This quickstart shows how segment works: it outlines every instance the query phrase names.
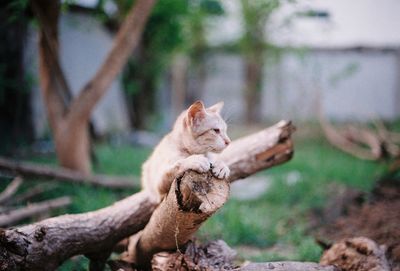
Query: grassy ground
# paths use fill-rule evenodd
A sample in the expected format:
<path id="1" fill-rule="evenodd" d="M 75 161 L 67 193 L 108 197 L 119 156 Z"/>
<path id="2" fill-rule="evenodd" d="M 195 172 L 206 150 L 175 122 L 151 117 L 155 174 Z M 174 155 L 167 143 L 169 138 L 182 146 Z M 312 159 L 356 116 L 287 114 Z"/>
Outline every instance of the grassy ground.
<path id="1" fill-rule="evenodd" d="M 363 190 L 369 190 L 378 176 L 384 171 L 385 166 L 371 162 L 361 161 L 345 154 L 335 149 L 322 139 L 313 140 L 303 140 L 295 142 L 295 155 L 293 160 L 281 166 L 262 172 L 260 176 L 267 176 L 271 183 L 269 188 L 262 197 L 255 200 L 246 201 L 230 200 L 215 216 L 208 220 L 201 230 L 200 237 L 206 239 L 223 238 L 230 246 L 236 246 L 242 257 L 254 261 L 279 260 L 289 260 L 318 261 L 321 251 L 307 230 L 308 223 L 307 214 L 311 209 L 321 208 L 331 193 L 335 193 L 333 183 L 354 187 Z"/>
<path id="2" fill-rule="evenodd" d="M 310 209 L 323 207 L 326 197 L 335 192 L 330 187 L 335 183 L 358 188 L 362 190 L 370 190 L 375 180 L 385 169 L 384 165 L 371 162 L 361 161 L 345 154 L 332 147 L 321 138 L 295 140 L 295 156 L 291 161 L 281 166 L 262 172 L 259 176 L 267 176 L 271 183 L 268 190 L 260 197 L 256 199 L 243 201 L 232 199 L 214 216 L 205 223 L 197 236 L 202 240 L 223 239 L 231 246 L 237 248 L 241 257 L 255 261 L 280 260 L 299 260 L 318 261 L 321 252 L 307 230 L 308 223 L 307 214 Z M 128 146 L 112 147 L 102 144 L 96 147 L 96 153 L 99 160 L 95 168 L 96 172 L 108 174 L 138 176 L 140 172 L 140 165 L 150 153 L 149 149 Z M 55 189 L 42 197 L 46 198 L 67 195 L 72 196 L 73 204 L 67 209 L 59 212 L 78 213 L 98 209 L 130 194 L 136 191 L 111 191 L 107 189 L 61 184 Z M 80 259 L 75 259 L 64 264 L 60 270 L 86 270 L 87 261 Z M 54 163 L 54 157 L 33 159 L 39 162 Z M 33 185 L 27 184 L 23 189 L 28 189 Z"/>

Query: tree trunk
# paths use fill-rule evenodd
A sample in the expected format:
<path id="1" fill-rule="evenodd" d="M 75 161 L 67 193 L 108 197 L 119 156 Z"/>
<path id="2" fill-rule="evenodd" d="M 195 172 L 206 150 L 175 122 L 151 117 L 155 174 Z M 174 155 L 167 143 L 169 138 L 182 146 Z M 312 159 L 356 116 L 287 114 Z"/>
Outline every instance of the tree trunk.
<path id="1" fill-rule="evenodd" d="M 261 103 L 262 79 L 263 75 L 262 75 L 264 63 L 263 58 L 263 52 L 258 48 L 247 55 L 244 60 L 245 64 L 245 89 L 244 93 L 245 99 L 245 120 L 250 123 L 260 122 L 261 117 Z"/>
<path id="2" fill-rule="evenodd" d="M 0 231 L 0 270 L 54 270 L 65 260 L 75 255 L 84 254 L 94 259 L 97 252 L 110 251 L 117 242 L 143 229 L 149 220 L 156 205 L 151 199 L 147 192 L 143 191 L 118 202 L 111 206 L 92 212 L 81 214 L 60 216 L 22 227 Z M 293 128 L 289 122 L 281 122 L 281 123 L 258 133 L 232 142 L 226 150 L 230 151 L 225 156 L 223 151 L 220 157 L 231 169 L 231 176 L 229 181 L 233 181 L 255 173 L 260 170 L 280 164 L 290 159 L 293 153 L 290 136 Z M 180 236 L 180 240 L 184 240 L 191 235 L 189 230 L 185 235 Z M 174 228 L 170 228 L 171 234 L 174 235 Z M 236 153 L 238 157 L 229 157 Z M 167 212 L 159 215 L 168 215 Z"/>
<path id="3" fill-rule="evenodd" d="M 32 7 L 41 25 L 39 43 L 39 63 L 41 88 L 51 129 L 53 133 L 57 155 L 60 165 L 87 174 L 91 171 L 90 153 L 89 122 L 92 110 L 105 93 L 117 75 L 122 69 L 139 40 L 145 24 L 152 8 L 156 0 L 137 0 L 118 31 L 111 50 L 103 64 L 92 79 L 85 86 L 78 96 L 73 99 L 69 105 L 65 100 L 68 87 L 62 75 L 61 69 L 58 65 L 58 21 L 60 9 L 60 1 L 46 0 L 32 0 Z"/>
<path id="4" fill-rule="evenodd" d="M 56 130 L 54 130 L 54 134 L 57 157 L 60 164 L 64 167 L 74 170 L 78 171 L 86 175 L 90 175 L 91 171 L 90 148 L 90 140 L 88 128 L 88 120 L 83 119 L 74 123 L 65 121 L 64 120 L 59 123 Z"/>

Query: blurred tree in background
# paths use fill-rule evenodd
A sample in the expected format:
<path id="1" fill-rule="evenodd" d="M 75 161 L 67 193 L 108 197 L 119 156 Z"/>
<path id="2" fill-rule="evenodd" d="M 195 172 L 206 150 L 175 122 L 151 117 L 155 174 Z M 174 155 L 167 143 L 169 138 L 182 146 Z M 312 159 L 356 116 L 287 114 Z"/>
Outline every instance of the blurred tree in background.
<path id="1" fill-rule="evenodd" d="M 204 58 L 208 47 L 205 34 L 206 21 L 211 16 L 218 16 L 223 14 L 223 8 L 219 1 L 215 0 L 164 0 L 158 2 L 154 8 L 137 49 L 133 53 L 125 67 L 122 80 L 126 91 L 130 113 L 130 117 L 133 127 L 141 129 L 149 128 L 152 119 L 159 113 L 156 104 L 156 94 L 161 79 L 173 61 L 177 54 L 183 55 L 190 61 L 192 70 L 198 84 L 190 90 L 185 83 L 185 96 L 188 96 L 188 102 L 201 97 L 202 84 L 205 78 Z M 119 25 L 134 1 L 130 0 L 113 0 L 119 10 L 107 19 Z M 99 8 L 105 15 L 105 1 L 99 1 Z M 184 79 L 188 80 L 189 74 L 185 72 Z"/>
<path id="2" fill-rule="evenodd" d="M 30 5 L 35 17 L 39 24 L 39 57 L 40 87 L 44 101 L 47 115 L 55 144 L 58 161 L 62 166 L 88 174 L 91 172 L 89 126 L 90 117 L 94 108 L 107 91 L 112 83 L 123 68 L 132 52 L 137 45 L 152 8 L 156 0 L 137 0 L 128 13 L 115 36 L 112 47 L 102 64 L 95 74 L 80 91 L 76 97 L 72 97 L 68 84 L 59 61 L 59 55 L 58 24 L 61 6 L 59 1 L 47 0 L 31 0 Z"/>
<path id="3" fill-rule="evenodd" d="M 240 0 L 241 5 L 243 30 L 243 35 L 239 43 L 239 48 L 244 59 L 245 83 L 244 89 L 245 109 L 245 120 L 251 123 L 260 121 L 261 111 L 260 105 L 261 99 L 261 91 L 263 76 L 263 72 L 265 64 L 265 52 L 267 47 L 266 36 L 266 26 L 271 15 L 280 5 L 282 1 L 278 0 Z"/>

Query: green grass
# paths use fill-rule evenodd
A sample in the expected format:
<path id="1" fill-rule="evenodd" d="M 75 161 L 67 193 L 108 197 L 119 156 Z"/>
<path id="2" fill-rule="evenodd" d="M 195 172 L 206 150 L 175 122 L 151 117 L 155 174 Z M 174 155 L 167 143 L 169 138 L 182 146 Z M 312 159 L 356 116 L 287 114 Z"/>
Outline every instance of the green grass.
<path id="1" fill-rule="evenodd" d="M 263 196 L 255 200 L 240 201 L 231 199 L 218 213 L 207 221 L 200 231 L 200 238 L 204 240 L 222 238 L 231 246 L 237 246 L 248 245 L 257 247 L 266 252 L 254 256 L 243 251 L 241 256 L 247 259 L 255 261 L 278 260 L 294 260 L 315 261 L 319 259 L 321 250 L 307 231 L 307 212 L 312 209 L 322 207 L 332 191 L 329 187 L 331 183 L 337 183 L 367 191 L 372 188 L 374 182 L 385 170 L 385 165 L 359 160 L 339 151 L 320 139 L 295 142 L 295 156 L 290 162 L 263 172 L 260 175 L 268 175 L 272 183 Z M 267 248 L 275 245 L 282 245 L 288 247 L 291 251 L 289 258 L 286 253 L 269 253 Z M 296 174 L 298 181 L 292 184 L 288 179 L 291 174 Z"/>
<path id="2" fill-rule="evenodd" d="M 319 259 L 321 251 L 307 231 L 307 213 L 310 209 L 323 207 L 326 197 L 333 193 L 328 187 L 333 183 L 337 183 L 367 191 L 371 189 L 377 177 L 385 171 L 385 165 L 359 160 L 341 152 L 321 139 L 295 141 L 295 156 L 291 161 L 282 165 L 260 173 L 260 176 L 267 176 L 271 181 L 269 188 L 259 199 L 242 201 L 231 198 L 217 214 L 210 218 L 202 227 L 198 235 L 201 240 L 223 239 L 231 246 L 239 248 L 240 256 L 246 259 L 256 261 L 279 260 L 292 260 L 315 261 Z M 96 147 L 98 162 L 94 168 L 95 172 L 106 174 L 134 176 L 139 176 L 142 162 L 147 158 L 150 153 L 150 149 L 123 146 L 117 147 L 101 144 Z M 83 185 L 58 184 L 56 189 L 46 194 L 41 198 L 52 198 L 64 195 L 71 195 L 74 204 L 61 212 L 78 213 L 94 210 L 108 205 L 119 199 L 134 193 L 136 191 L 113 191 L 109 189 L 92 187 Z M 85 270 L 86 262 L 79 259 L 67 261 L 59 270 Z M 54 163 L 54 157 L 44 158 L 37 157 L 32 160 L 39 162 Z M 248 253 L 239 247 L 247 246 L 260 252 L 254 253 Z M 297 182 L 290 182 L 290 178 L 293 174 L 297 176 Z M 25 184 L 23 189 L 29 189 L 33 184 Z M 276 250 L 275 247 L 282 247 L 287 249 Z"/>

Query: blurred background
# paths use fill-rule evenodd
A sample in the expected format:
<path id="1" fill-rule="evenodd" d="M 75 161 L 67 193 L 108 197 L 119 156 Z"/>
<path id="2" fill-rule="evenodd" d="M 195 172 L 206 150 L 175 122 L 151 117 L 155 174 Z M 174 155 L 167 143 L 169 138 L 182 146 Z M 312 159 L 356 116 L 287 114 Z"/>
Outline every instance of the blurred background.
<path id="1" fill-rule="evenodd" d="M 400 1 L 394 0 L 159 0 L 153 8 L 138 45 L 91 114 L 90 121 L 91 161 L 93 172 L 131 177 L 137 182 L 141 165 L 161 137 L 170 130 L 177 115 L 195 100 L 202 99 L 208 106 L 224 100 L 223 115 L 228 123 L 228 134 L 235 138 L 266 127 L 282 119 L 291 119 L 298 129 L 295 136 L 295 156 L 292 161 L 233 185 L 230 202 L 203 226 L 198 238 L 205 240 L 221 238 L 236 249 L 244 259 L 265 261 L 280 259 L 318 261 L 322 250 L 315 235 L 348 211 L 345 206 L 353 204 L 355 196 L 366 200 L 383 178 L 393 180 L 398 189 L 400 109 Z M 40 18 L 29 0 L 2 1 L 0 11 L 0 152 L 3 157 L 51 165 L 58 163 L 52 129 L 49 124 L 40 69 L 40 31 L 46 26 Z M 77 96 L 101 66 L 112 47 L 115 35 L 135 1 L 131 0 L 65 0 L 57 7 L 60 14 L 54 29 L 58 29 L 58 56 L 60 68 L 73 98 Z M 68 195 L 72 200 L 68 207 L 15 222 L 21 224 L 56 214 L 85 212 L 105 206 L 138 190 L 115 190 L 47 181 L 38 179 L 33 182 L 24 181 L 18 193 L 27 193 L 38 185 L 51 188 L 27 200 L 15 202 L 6 208 L 19 208 L 31 202 Z M 64 264 L 64 270 L 85 270 L 85 259 L 78 257 Z M 331 134 L 338 134 L 367 153 L 366 157 L 334 139 Z M 10 183 L 13 175 L 0 173 L 2 190 Z M 366 131 L 375 138 L 363 141 L 361 134 L 354 135 L 354 130 Z M 45 1 L 36 1 L 45 11 Z"/>

